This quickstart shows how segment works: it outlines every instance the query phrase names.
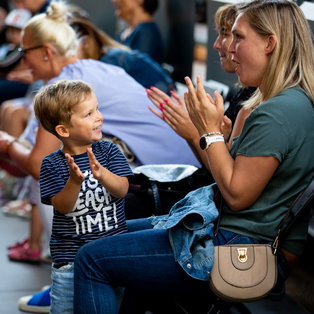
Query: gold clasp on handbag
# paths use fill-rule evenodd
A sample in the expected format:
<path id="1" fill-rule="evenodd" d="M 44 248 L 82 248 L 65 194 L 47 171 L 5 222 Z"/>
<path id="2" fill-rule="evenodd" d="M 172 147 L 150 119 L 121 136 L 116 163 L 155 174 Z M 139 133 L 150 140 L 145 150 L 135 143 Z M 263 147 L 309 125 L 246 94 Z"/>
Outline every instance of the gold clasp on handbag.
<path id="1" fill-rule="evenodd" d="M 272 246 L 273 250 L 273 254 L 275 255 L 277 251 L 278 247 L 279 237 L 280 231 L 279 229 L 278 234 L 275 239 Z"/>
<path id="2" fill-rule="evenodd" d="M 247 248 L 237 248 L 238 254 L 238 259 L 241 263 L 245 263 L 247 260 Z"/>

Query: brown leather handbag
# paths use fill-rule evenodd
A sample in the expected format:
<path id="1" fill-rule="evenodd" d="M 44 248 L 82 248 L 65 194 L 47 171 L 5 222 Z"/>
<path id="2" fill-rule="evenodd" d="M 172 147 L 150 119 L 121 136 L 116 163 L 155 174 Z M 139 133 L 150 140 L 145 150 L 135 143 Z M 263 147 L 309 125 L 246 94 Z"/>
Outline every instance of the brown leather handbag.
<path id="1" fill-rule="evenodd" d="M 227 245 L 215 246 L 215 258 L 209 282 L 211 288 L 214 293 L 224 300 L 241 302 L 248 301 L 254 301 L 265 297 L 276 284 L 277 276 L 277 260 L 272 248 L 269 244 L 234 244 L 232 245 Z"/>
<path id="2" fill-rule="evenodd" d="M 305 190 L 300 194 L 290 207 L 287 213 L 279 225 L 277 236 L 272 244 L 238 244 L 215 246 L 215 251 L 214 262 L 209 281 L 209 285 L 214 293 L 224 300 L 235 302 L 244 302 L 255 301 L 265 297 L 275 286 L 277 278 L 277 260 L 276 253 L 279 246 L 279 239 L 282 239 L 297 219 L 309 206 L 313 198 L 314 190 L 314 180 L 312 180 Z M 219 220 L 216 227 L 216 233 L 217 235 L 219 225 Z"/>

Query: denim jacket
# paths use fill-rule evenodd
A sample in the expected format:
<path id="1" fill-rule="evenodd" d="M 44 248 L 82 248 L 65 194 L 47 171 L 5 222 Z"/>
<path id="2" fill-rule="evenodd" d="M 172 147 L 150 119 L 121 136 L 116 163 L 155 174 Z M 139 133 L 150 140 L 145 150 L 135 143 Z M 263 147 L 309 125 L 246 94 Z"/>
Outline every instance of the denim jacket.
<path id="1" fill-rule="evenodd" d="M 214 188 L 216 184 L 203 187 L 189 193 L 172 207 L 168 215 L 153 217 L 152 222 L 154 228 L 165 229 L 169 230 L 169 236 L 175 259 L 186 272 L 190 276 L 197 279 L 206 281 L 210 278 L 210 273 L 214 260 L 214 247 L 213 243 L 214 233 L 214 223 L 219 214 L 214 202 Z"/>

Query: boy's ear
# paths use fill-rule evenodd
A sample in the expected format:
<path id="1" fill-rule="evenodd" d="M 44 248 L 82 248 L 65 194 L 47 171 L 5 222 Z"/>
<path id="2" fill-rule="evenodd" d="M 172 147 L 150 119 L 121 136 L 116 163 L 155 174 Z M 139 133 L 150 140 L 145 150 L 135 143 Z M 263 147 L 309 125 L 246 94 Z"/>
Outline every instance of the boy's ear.
<path id="1" fill-rule="evenodd" d="M 70 137 L 69 136 L 69 132 L 66 126 L 62 125 L 57 125 L 55 128 L 56 133 L 62 138 Z"/>
<path id="2" fill-rule="evenodd" d="M 277 40 L 276 36 L 275 35 L 272 35 L 268 36 L 267 40 L 266 53 L 267 55 L 272 53 L 276 46 Z"/>

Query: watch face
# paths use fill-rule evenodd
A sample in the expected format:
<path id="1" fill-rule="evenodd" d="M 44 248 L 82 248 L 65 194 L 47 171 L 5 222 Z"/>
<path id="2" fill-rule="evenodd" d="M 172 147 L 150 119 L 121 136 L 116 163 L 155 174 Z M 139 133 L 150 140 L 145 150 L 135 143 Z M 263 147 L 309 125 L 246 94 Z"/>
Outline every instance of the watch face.
<path id="1" fill-rule="evenodd" d="M 207 144 L 206 137 L 201 137 L 200 140 L 200 147 L 203 151 L 207 146 Z"/>

